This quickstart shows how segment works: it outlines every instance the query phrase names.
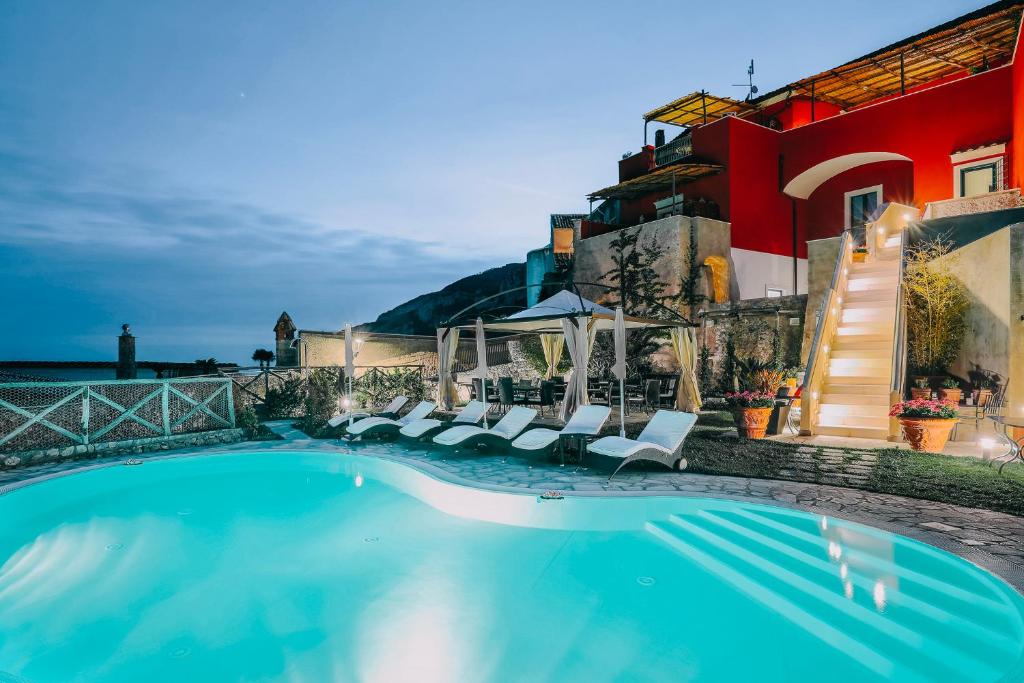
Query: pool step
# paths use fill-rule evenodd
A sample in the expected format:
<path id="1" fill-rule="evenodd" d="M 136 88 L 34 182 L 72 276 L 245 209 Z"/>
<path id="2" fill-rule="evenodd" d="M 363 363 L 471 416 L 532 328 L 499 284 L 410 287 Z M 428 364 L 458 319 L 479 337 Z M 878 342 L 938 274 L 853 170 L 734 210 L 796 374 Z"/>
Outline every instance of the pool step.
<path id="1" fill-rule="evenodd" d="M 956 615 L 968 609 L 998 616 L 998 605 L 974 604 L 980 599 L 965 591 L 975 602 L 955 601 L 956 590 L 933 603 L 923 596 L 941 593 L 919 589 L 920 595 L 902 592 L 902 582 L 915 580 L 896 573 L 901 585 L 890 588 L 885 609 L 894 610 L 915 628 L 909 628 L 883 613 L 872 603 L 875 579 L 856 553 L 849 555 L 843 579 L 835 541 L 823 540 L 826 546 L 809 545 L 806 536 L 794 539 L 765 525 L 748 527 L 748 521 L 724 512 L 706 511 L 689 515 L 674 515 L 666 522 L 651 522 L 646 526 L 650 532 L 737 589 L 805 629 L 809 633 L 854 658 L 881 676 L 911 680 L 970 680 L 982 673 L 995 680 L 999 673 L 990 665 L 993 649 L 1011 653 L 1017 642 L 981 618 L 967 626 Z M 959 612 L 951 612 L 953 602 L 964 606 Z M 1001 624 L 1012 632 L 1015 625 Z"/>

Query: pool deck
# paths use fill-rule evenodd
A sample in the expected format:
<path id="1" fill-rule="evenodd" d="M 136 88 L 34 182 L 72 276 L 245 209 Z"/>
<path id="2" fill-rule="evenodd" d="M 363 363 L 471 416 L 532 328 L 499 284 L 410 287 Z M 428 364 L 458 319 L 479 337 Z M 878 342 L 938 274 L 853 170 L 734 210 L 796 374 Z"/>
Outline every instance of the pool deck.
<path id="1" fill-rule="evenodd" d="M 223 447 L 162 452 L 130 456 L 142 460 L 224 452 L 282 450 L 312 450 L 349 453 L 402 462 L 450 483 L 503 492 L 539 494 L 554 489 L 566 495 L 593 496 L 672 495 L 723 498 L 778 505 L 838 517 L 914 538 L 954 553 L 997 574 L 1024 594 L 1024 518 L 997 512 L 821 484 L 715 476 L 663 470 L 625 470 L 608 483 L 607 473 L 499 454 L 474 453 L 460 454 L 424 447 L 406 447 L 382 442 L 352 443 L 312 439 L 286 422 L 272 422 L 267 426 L 284 438 L 280 441 L 244 442 Z M 128 459 L 123 455 L 118 457 L 58 462 L 0 472 L 0 493 L 71 471 L 117 465 Z"/>

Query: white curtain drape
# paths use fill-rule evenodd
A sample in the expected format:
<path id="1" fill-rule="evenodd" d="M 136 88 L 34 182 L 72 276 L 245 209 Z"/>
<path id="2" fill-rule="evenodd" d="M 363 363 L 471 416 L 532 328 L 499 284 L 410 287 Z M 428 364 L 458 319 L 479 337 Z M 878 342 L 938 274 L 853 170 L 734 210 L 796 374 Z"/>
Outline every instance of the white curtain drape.
<path id="1" fill-rule="evenodd" d="M 695 413 L 701 409 L 702 403 L 696 375 L 697 352 L 696 347 L 696 334 L 693 327 L 677 327 L 670 330 L 672 346 L 680 367 L 680 380 L 677 387 L 676 396 L 676 409 L 687 412 Z"/>
<path id="2" fill-rule="evenodd" d="M 625 432 L 624 426 L 625 406 L 624 383 L 626 377 L 627 370 L 626 359 L 626 329 L 623 311 L 622 307 L 616 307 L 613 331 L 614 342 L 615 360 L 612 372 L 619 382 L 620 437 L 625 437 Z"/>
<path id="3" fill-rule="evenodd" d="M 438 372 L 437 403 L 443 409 L 448 411 L 452 410 L 458 399 L 457 390 L 452 371 L 454 367 L 460 332 L 458 328 L 437 328 Z"/>
<path id="4" fill-rule="evenodd" d="M 487 380 L 488 374 L 486 342 L 484 324 L 481 318 L 477 318 L 475 328 L 478 363 L 476 374 L 480 379 L 480 392 L 481 396 L 477 397 L 484 403 L 485 409 L 485 414 L 483 425 L 485 429 L 489 428 L 488 420 L 486 416 L 487 400 Z"/>
<path id="5" fill-rule="evenodd" d="M 580 405 L 588 405 L 589 401 L 587 390 L 587 370 L 596 335 L 596 331 L 588 317 L 578 317 L 562 319 L 563 334 L 572 365 L 559 417 L 566 422 Z"/>
<path id="6" fill-rule="evenodd" d="M 545 361 L 547 365 L 545 379 L 549 380 L 553 378 L 562 355 L 565 344 L 564 336 L 556 333 L 541 333 L 539 337 L 544 356 Z"/>

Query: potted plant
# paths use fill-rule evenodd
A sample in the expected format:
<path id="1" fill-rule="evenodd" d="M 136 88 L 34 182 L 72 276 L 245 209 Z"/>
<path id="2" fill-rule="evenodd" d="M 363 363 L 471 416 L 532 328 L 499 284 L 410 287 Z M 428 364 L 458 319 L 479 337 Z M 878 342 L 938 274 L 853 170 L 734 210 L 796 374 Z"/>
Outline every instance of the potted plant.
<path id="1" fill-rule="evenodd" d="M 732 413 L 740 438 L 759 439 L 764 438 L 774 404 L 774 398 L 772 394 L 760 391 L 726 392 L 725 399 Z"/>
<path id="2" fill-rule="evenodd" d="M 914 380 L 916 386 L 911 387 L 911 395 L 914 400 L 926 400 L 931 398 L 931 390 L 929 386 L 927 377 L 915 377 Z"/>
<path id="3" fill-rule="evenodd" d="M 956 424 L 958 415 L 956 406 L 948 401 L 919 399 L 900 402 L 892 406 L 889 415 L 897 418 L 912 449 L 916 451 L 933 452 L 941 452 L 947 441 L 951 431 Z"/>
<path id="4" fill-rule="evenodd" d="M 868 252 L 867 247 L 855 247 L 852 252 L 852 261 L 855 263 L 864 263 L 866 259 Z"/>
<path id="5" fill-rule="evenodd" d="M 957 405 L 960 401 L 962 397 L 962 391 L 959 383 L 954 377 L 947 377 L 943 382 L 939 391 L 939 396 L 941 400 L 947 401 Z"/>

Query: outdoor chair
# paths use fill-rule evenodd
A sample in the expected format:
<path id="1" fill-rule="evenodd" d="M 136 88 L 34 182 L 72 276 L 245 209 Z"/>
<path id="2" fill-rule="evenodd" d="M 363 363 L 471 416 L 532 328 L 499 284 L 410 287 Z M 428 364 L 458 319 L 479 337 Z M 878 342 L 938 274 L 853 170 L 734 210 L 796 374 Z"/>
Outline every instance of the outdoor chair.
<path id="1" fill-rule="evenodd" d="M 511 377 L 503 377 L 498 379 L 498 392 L 499 410 L 502 414 L 506 412 L 515 405 L 515 391 L 513 381 Z"/>
<path id="2" fill-rule="evenodd" d="M 338 415 L 334 416 L 328 420 L 328 425 L 332 427 L 337 427 L 351 420 L 360 420 L 374 416 L 378 416 L 392 419 L 396 418 L 398 414 L 408 401 L 407 397 L 403 395 L 397 395 L 389 404 L 379 411 L 375 411 L 362 409 L 347 411 Z"/>
<path id="3" fill-rule="evenodd" d="M 457 448 L 469 448 L 487 445 L 500 444 L 510 444 L 533 420 L 537 414 L 536 410 L 520 406 L 512 407 L 494 426 L 489 429 L 476 426 L 463 425 L 451 427 L 434 437 L 433 443 L 443 446 Z"/>
<path id="4" fill-rule="evenodd" d="M 555 412 L 554 408 L 556 403 L 555 396 L 555 386 L 554 382 L 548 381 L 542 381 L 539 388 L 536 398 L 527 398 L 526 403 L 537 406 L 542 416 L 544 415 L 544 409 L 549 406 L 553 417 Z"/>
<path id="5" fill-rule="evenodd" d="M 646 413 L 650 413 L 656 411 L 660 404 L 660 392 L 661 382 L 657 379 L 647 379 L 644 384 L 642 393 L 627 394 L 627 403 L 635 404 Z"/>
<path id="6" fill-rule="evenodd" d="M 575 435 L 582 437 L 597 436 L 609 418 L 611 410 L 608 406 L 587 405 L 579 407 L 566 424 L 561 430 L 542 428 L 533 429 L 525 432 L 512 442 L 512 447 L 524 451 L 533 453 L 550 452 L 558 445 L 562 436 Z"/>
<path id="7" fill-rule="evenodd" d="M 663 406 L 674 407 L 676 399 L 676 391 L 679 379 L 678 374 L 661 380 L 660 385 L 659 399 L 658 406 L 661 407 Z"/>
<path id="8" fill-rule="evenodd" d="M 421 401 L 404 416 L 397 419 L 391 419 L 379 416 L 369 417 L 354 423 L 346 429 L 346 436 L 351 439 L 363 436 L 372 436 L 395 435 L 401 428 L 419 420 L 424 419 L 434 411 L 436 404 L 430 401 Z"/>
<path id="9" fill-rule="evenodd" d="M 661 463 L 672 469 L 685 469 L 687 462 L 682 456 L 683 443 L 697 420 L 696 414 L 664 410 L 658 410 L 636 440 L 615 436 L 603 437 L 588 446 L 587 451 L 620 462 L 609 477 L 609 480 L 628 463 L 642 460 Z"/>
<path id="10" fill-rule="evenodd" d="M 398 434 L 402 437 L 417 440 L 424 440 L 433 436 L 442 430 L 452 426 L 463 425 L 475 425 L 481 422 L 485 415 L 486 407 L 484 402 L 473 400 L 461 409 L 450 422 L 445 422 L 432 418 L 417 419 L 401 427 Z"/>

